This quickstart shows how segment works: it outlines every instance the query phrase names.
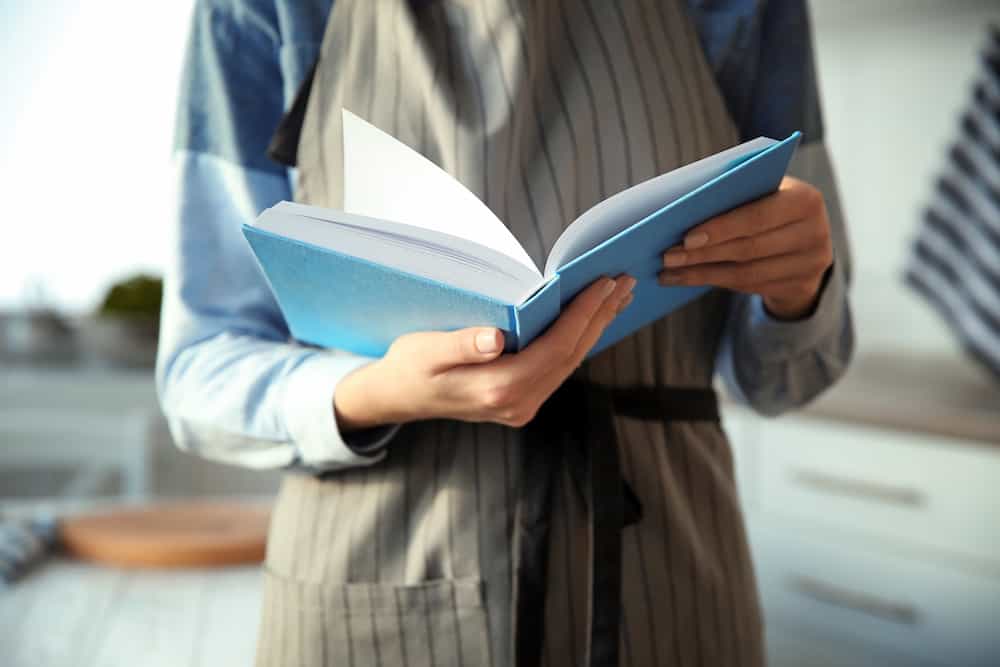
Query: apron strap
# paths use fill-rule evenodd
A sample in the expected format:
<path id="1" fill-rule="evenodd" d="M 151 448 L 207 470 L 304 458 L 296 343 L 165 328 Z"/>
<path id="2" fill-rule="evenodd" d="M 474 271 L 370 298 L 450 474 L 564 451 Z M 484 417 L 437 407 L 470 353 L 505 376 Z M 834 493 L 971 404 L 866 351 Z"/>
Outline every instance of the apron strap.
<path id="1" fill-rule="evenodd" d="M 295 167 L 297 163 L 297 154 L 301 131 L 310 94 L 317 69 L 319 58 L 317 57 L 299 87 L 291 106 L 282 117 L 272 137 L 267 150 L 267 155 L 274 161 L 287 167 Z"/>
<path id="2" fill-rule="evenodd" d="M 565 465 L 589 512 L 588 525 L 591 547 L 589 563 L 588 628 L 585 665 L 589 667 L 618 667 L 621 603 L 622 529 L 641 519 L 641 503 L 632 489 L 622 478 L 614 422 L 615 414 L 657 421 L 720 421 L 716 393 L 710 388 L 650 387 L 608 387 L 570 378 L 544 403 L 533 421 L 525 426 L 522 453 L 522 488 L 516 516 L 515 649 L 517 666 L 537 667 L 541 662 L 544 625 L 552 493 L 557 472 Z"/>

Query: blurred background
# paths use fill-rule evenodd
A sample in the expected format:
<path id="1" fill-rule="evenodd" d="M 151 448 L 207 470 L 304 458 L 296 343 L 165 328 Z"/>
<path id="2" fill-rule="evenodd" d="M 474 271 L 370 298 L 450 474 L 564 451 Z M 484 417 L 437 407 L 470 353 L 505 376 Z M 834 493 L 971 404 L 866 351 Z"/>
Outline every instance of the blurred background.
<path id="1" fill-rule="evenodd" d="M 856 360 L 845 381 L 800 415 L 766 421 L 734 405 L 725 408 L 767 618 L 770 657 L 773 665 L 1000 665 L 1000 380 L 966 354 L 944 319 L 902 280 L 915 234 L 971 98 L 990 21 L 1000 24 L 1000 3 L 992 0 L 811 0 L 827 138 L 839 177 L 855 262 L 852 302 L 858 335 Z M 0 512 L 23 514 L 161 497 L 266 497 L 277 488 L 277 475 L 212 464 L 177 452 L 159 415 L 152 376 L 159 297 L 170 227 L 169 157 L 177 85 L 191 1 L 161 3 L 0 0 L 0 55 L 5 63 L 0 100 L 0 182 L 4 195 L 4 238 L 0 246 Z M 256 576 L 221 584 L 221 574 L 168 575 L 69 566 L 56 560 L 0 595 L 0 645 L 15 647 L 12 664 L 84 664 L 70 642 L 30 631 L 51 623 L 51 609 L 39 602 L 58 593 L 64 603 L 59 618 L 87 641 L 95 664 L 141 649 L 149 664 L 195 664 L 215 654 L 219 664 L 249 664 L 257 621 Z M 216 618 L 239 622 L 235 648 L 223 656 L 203 628 Z"/>

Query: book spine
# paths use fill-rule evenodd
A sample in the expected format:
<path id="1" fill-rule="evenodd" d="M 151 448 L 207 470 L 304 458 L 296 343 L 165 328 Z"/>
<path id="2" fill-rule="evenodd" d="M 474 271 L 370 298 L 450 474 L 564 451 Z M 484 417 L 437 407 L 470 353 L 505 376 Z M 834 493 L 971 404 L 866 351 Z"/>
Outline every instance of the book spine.
<path id="1" fill-rule="evenodd" d="M 545 330 L 557 317 L 560 311 L 560 277 L 556 275 L 526 301 L 514 309 L 516 332 L 516 350 L 521 350 Z"/>

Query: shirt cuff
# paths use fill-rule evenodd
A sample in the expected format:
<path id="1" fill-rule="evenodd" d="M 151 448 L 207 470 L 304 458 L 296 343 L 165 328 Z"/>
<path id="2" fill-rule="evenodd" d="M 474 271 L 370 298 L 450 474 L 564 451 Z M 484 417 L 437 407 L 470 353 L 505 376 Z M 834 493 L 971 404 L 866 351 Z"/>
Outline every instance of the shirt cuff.
<path id="1" fill-rule="evenodd" d="M 813 350 L 828 335 L 839 328 L 846 304 L 846 282 L 840 265 L 835 262 L 821 288 L 818 300 L 812 313 L 806 317 L 794 320 L 781 320 L 768 313 L 761 295 L 752 295 L 747 313 L 746 332 L 746 342 L 756 357 L 763 361 L 776 361 L 790 359 Z"/>
<path id="2" fill-rule="evenodd" d="M 335 388 L 341 379 L 356 369 L 375 360 L 370 357 L 342 353 L 320 352 L 305 361 L 289 374 L 283 397 L 283 409 L 287 429 L 296 445 L 300 466 L 320 471 L 374 464 L 384 458 L 386 445 L 400 427 L 397 423 L 346 434 L 341 434 L 333 407 Z"/>

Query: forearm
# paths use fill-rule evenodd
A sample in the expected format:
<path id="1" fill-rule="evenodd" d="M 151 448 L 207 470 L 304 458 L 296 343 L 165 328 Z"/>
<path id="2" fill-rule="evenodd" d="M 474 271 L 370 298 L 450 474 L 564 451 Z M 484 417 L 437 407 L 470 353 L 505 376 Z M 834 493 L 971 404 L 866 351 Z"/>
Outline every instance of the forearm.
<path id="1" fill-rule="evenodd" d="M 372 360 L 351 355 L 338 355 L 249 335 L 224 332 L 194 343 L 163 347 L 156 376 L 163 410 L 177 445 L 200 456 L 242 466 L 265 468 L 297 466 L 322 470 L 373 463 L 378 457 L 360 453 L 371 444 L 371 438 L 359 439 L 341 435 L 332 404 L 340 379 Z M 390 436 L 390 430 L 375 435 Z"/>
<path id="2" fill-rule="evenodd" d="M 392 379 L 386 376 L 380 363 L 376 360 L 351 371 L 340 380 L 333 397 L 333 407 L 340 432 L 346 434 L 398 423 L 407 420 L 398 408 L 394 408 L 386 390 Z"/>

